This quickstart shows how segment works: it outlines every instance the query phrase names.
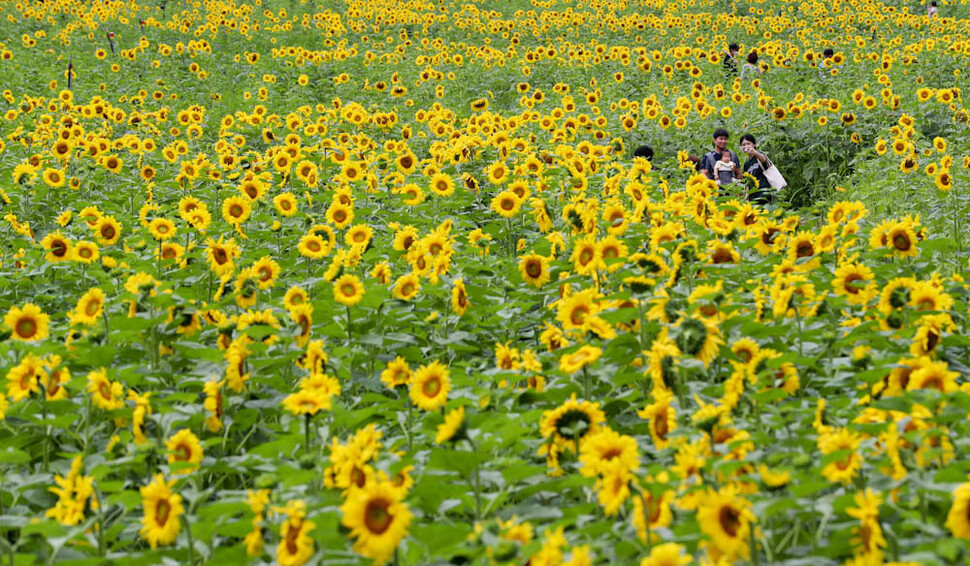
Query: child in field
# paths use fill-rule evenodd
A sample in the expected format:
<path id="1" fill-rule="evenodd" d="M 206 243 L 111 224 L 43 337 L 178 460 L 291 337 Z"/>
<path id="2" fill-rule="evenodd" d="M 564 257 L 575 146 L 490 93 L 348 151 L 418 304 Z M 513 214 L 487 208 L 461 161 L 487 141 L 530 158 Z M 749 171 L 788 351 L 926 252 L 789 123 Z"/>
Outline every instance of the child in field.
<path id="1" fill-rule="evenodd" d="M 714 163 L 714 176 L 715 180 L 719 186 L 729 185 L 738 181 L 736 177 L 740 177 L 740 171 L 733 161 L 730 151 L 724 151 L 721 155 L 721 159 Z"/>

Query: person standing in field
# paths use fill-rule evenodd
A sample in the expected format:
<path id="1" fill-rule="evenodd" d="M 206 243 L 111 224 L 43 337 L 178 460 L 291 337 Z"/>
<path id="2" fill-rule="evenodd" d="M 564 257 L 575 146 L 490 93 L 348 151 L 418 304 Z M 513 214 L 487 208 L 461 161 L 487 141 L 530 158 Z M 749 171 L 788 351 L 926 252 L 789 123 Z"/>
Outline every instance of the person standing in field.
<path id="1" fill-rule="evenodd" d="M 757 51 L 753 51 L 748 54 L 745 65 L 742 68 L 740 76 L 742 80 L 751 77 L 762 74 L 762 71 L 758 64 L 759 59 Z"/>
<path id="2" fill-rule="evenodd" d="M 731 43 L 728 48 L 727 52 L 723 54 L 722 64 L 727 75 L 736 75 L 738 72 L 738 62 L 737 58 L 740 51 L 740 46 L 736 43 Z"/>
<path id="3" fill-rule="evenodd" d="M 727 148 L 728 142 L 730 137 L 728 131 L 722 128 L 718 128 L 713 134 L 714 146 L 714 150 L 705 154 L 700 163 L 700 172 L 710 179 L 715 181 L 715 165 L 718 160 L 722 159 L 722 155 L 726 151 L 730 153 L 730 160 L 736 167 L 740 167 L 740 162 L 738 156 L 732 151 Z"/>

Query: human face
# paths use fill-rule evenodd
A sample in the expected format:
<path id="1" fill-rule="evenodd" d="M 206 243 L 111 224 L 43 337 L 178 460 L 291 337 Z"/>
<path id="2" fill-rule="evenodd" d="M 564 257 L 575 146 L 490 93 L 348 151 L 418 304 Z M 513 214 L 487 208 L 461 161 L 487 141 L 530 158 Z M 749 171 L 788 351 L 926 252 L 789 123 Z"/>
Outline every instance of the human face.
<path id="1" fill-rule="evenodd" d="M 749 140 L 744 140 L 741 144 L 741 151 L 745 153 L 750 153 L 755 147 L 755 145 Z"/>
<path id="2" fill-rule="evenodd" d="M 723 135 L 718 137 L 714 139 L 715 148 L 722 151 L 727 148 L 728 142 L 728 137 Z"/>

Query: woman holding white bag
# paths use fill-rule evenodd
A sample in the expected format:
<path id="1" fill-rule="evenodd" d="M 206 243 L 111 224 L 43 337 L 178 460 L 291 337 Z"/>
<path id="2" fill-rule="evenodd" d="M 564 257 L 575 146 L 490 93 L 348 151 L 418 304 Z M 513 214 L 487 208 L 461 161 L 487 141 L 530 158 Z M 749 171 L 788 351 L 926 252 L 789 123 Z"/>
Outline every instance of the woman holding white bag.
<path id="1" fill-rule="evenodd" d="M 757 180 L 758 184 L 757 188 L 746 196 L 748 200 L 762 205 L 770 203 L 772 199 L 772 189 L 780 189 L 788 184 L 765 153 L 757 150 L 757 143 L 755 137 L 751 134 L 745 134 L 740 138 L 741 146 L 741 152 L 748 155 L 748 160 L 742 165 L 742 171 L 751 175 Z"/>

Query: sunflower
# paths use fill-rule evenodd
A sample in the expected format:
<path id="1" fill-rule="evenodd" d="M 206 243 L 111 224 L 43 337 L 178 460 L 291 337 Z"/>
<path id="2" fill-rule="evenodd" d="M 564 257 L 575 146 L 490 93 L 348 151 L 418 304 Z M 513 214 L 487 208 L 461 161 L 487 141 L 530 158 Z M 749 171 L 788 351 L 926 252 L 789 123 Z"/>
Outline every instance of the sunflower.
<path id="1" fill-rule="evenodd" d="M 331 400 L 331 396 L 319 390 L 310 390 L 304 388 L 286 397 L 283 402 L 283 407 L 288 411 L 294 415 L 314 415 L 322 410 L 328 410 L 332 408 Z"/>
<path id="2" fill-rule="evenodd" d="M 48 335 L 49 316 L 32 303 L 27 303 L 22 308 L 13 306 L 4 317 L 4 324 L 11 330 L 11 339 L 26 341 L 37 341 L 44 340 Z"/>
<path id="3" fill-rule="evenodd" d="M 591 275 L 599 269 L 605 267 L 600 248 L 592 237 L 584 237 L 577 240 L 570 258 L 574 265 L 575 271 L 581 275 Z"/>
<path id="4" fill-rule="evenodd" d="M 404 494 L 388 482 L 379 481 L 370 483 L 362 488 L 351 491 L 341 508 L 343 525 L 351 530 L 350 535 L 355 538 L 354 550 L 380 564 L 385 562 L 393 555 L 395 550 L 406 535 L 412 516 L 406 504 L 401 501 Z"/>
<path id="5" fill-rule="evenodd" d="M 938 190 L 942 192 L 950 191 L 953 187 L 953 177 L 947 169 L 942 169 L 935 177 L 935 185 Z"/>
<path id="6" fill-rule="evenodd" d="M 171 220 L 164 218 L 154 218 L 149 224 L 148 228 L 153 238 L 163 241 L 175 237 L 177 229 Z"/>
<path id="7" fill-rule="evenodd" d="M 163 475 L 159 474 L 154 477 L 152 482 L 140 489 L 144 511 L 141 528 L 139 533 L 143 539 L 148 541 L 153 549 L 160 545 L 164 546 L 170 544 L 176 540 L 181 528 L 180 517 L 184 512 L 181 496 L 171 492 L 176 480 L 165 481 Z"/>
<path id="8" fill-rule="evenodd" d="M 285 217 L 289 217 L 295 215 L 298 211 L 298 207 L 296 197 L 290 192 L 284 192 L 274 197 L 273 200 L 274 207 L 278 213 Z"/>
<path id="9" fill-rule="evenodd" d="M 87 390 L 92 396 L 92 400 L 95 405 L 104 410 L 114 410 L 124 407 L 124 388 L 121 382 L 116 381 L 112 382 L 108 379 L 106 371 L 103 368 L 89 372 L 87 378 L 88 383 Z"/>
<path id="10" fill-rule="evenodd" d="M 915 155 L 911 155 L 904 158 L 900 163 L 899 170 L 905 173 L 909 173 L 914 171 L 918 168 L 919 164 L 917 159 Z"/>
<path id="11" fill-rule="evenodd" d="M 70 261 L 73 257 L 73 246 L 70 240 L 65 237 L 58 231 L 49 233 L 41 240 L 41 245 L 47 252 L 44 260 L 54 263 L 64 261 Z"/>
<path id="12" fill-rule="evenodd" d="M 499 161 L 494 163 L 485 169 L 484 172 L 491 183 L 495 185 L 499 185 L 503 184 L 508 180 L 510 171 L 504 162 Z"/>
<path id="13" fill-rule="evenodd" d="M 430 184 L 430 190 L 439 197 L 450 197 L 455 191 L 455 182 L 450 176 L 444 173 L 437 173 L 431 177 Z"/>
<path id="14" fill-rule="evenodd" d="M 579 458 L 582 465 L 580 471 L 586 478 L 608 473 L 613 466 L 618 466 L 628 472 L 634 472 L 639 469 L 640 461 L 636 440 L 632 437 L 620 434 L 607 427 L 603 427 L 598 433 L 585 436 L 581 445 Z"/>
<path id="15" fill-rule="evenodd" d="M 871 282 L 874 278 L 873 271 L 862 263 L 845 263 L 836 270 L 832 286 L 835 293 L 845 297 L 848 303 L 852 305 L 865 305 L 875 292 L 875 286 Z"/>
<path id="16" fill-rule="evenodd" d="M 559 302 L 558 309 L 557 318 L 562 324 L 564 330 L 569 330 L 575 328 L 581 328 L 588 317 L 594 316 L 600 312 L 600 305 L 595 301 L 596 289 L 588 289 L 574 294 Z"/>
<path id="17" fill-rule="evenodd" d="M 946 361 L 931 362 L 926 363 L 911 373 L 906 386 L 906 391 L 911 391 L 924 389 L 934 389 L 942 393 L 951 393 L 959 389 L 957 383 L 957 379 L 960 375 L 958 372 L 950 371 Z"/>
<path id="18" fill-rule="evenodd" d="M 97 323 L 102 314 L 105 301 L 105 293 L 99 288 L 95 287 L 87 291 L 78 301 L 74 310 L 70 316 L 73 323 L 88 325 L 93 325 Z"/>
<path id="19" fill-rule="evenodd" d="M 89 241 L 79 241 L 74 245 L 73 256 L 74 260 L 80 263 L 89 264 L 99 259 L 100 253 L 96 244 Z"/>
<path id="20" fill-rule="evenodd" d="M 654 402 L 636 413 L 639 417 L 649 421 L 651 437 L 658 450 L 663 450 L 669 446 L 669 434 L 677 429 L 676 409 L 672 406 L 673 394 L 664 389 L 654 389 Z"/>
<path id="21" fill-rule="evenodd" d="M 495 196 L 491 202 L 490 208 L 504 218 L 512 218 L 521 211 L 522 199 L 512 191 L 502 191 Z"/>
<path id="22" fill-rule="evenodd" d="M 456 442 L 464 436 L 462 431 L 464 423 L 465 412 L 464 407 L 459 407 L 446 415 L 443 423 L 438 426 L 435 440 L 435 444 L 441 444 L 447 442 Z"/>
<path id="23" fill-rule="evenodd" d="M 184 463 L 189 465 L 179 467 L 174 470 L 174 473 L 189 473 L 198 469 L 200 463 L 203 457 L 203 450 L 200 442 L 196 435 L 188 429 L 182 429 L 167 439 L 165 444 L 168 451 L 167 458 L 170 466 L 175 463 Z"/>
<path id="24" fill-rule="evenodd" d="M 451 388 L 451 382 L 448 368 L 438 361 L 434 361 L 430 364 L 422 366 L 415 371 L 410 384 L 410 398 L 415 405 L 424 411 L 434 411 L 444 406 Z"/>
<path id="25" fill-rule="evenodd" d="M 519 271 L 524 281 L 538 288 L 550 280 L 549 266 L 549 258 L 535 253 L 530 253 L 520 258 L 519 265 Z"/>
<path id="26" fill-rule="evenodd" d="M 364 168 L 362 163 L 348 160 L 342 166 L 340 176 L 348 182 L 354 182 L 360 180 L 362 177 Z"/>
<path id="27" fill-rule="evenodd" d="M 399 356 L 387 364 L 386 368 L 382 371 L 380 379 L 387 387 L 393 389 L 400 386 L 405 386 L 409 384 L 412 377 L 412 373 L 406 360 L 403 357 Z"/>
<path id="28" fill-rule="evenodd" d="M 45 184 L 52 188 L 57 188 L 62 187 L 65 183 L 65 177 L 63 171 L 58 169 L 48 168 L 43 173 L 42 177 Z"/>
<path id="29" fill-rule="evenodd" d="M 703 533 L 708 537 L 715 548 L 731 562 L 736 558 L 746 559 L 749 555 L 749 535 L 750 523 L 755 519 L 750 509 L 750 503 L 737 495 L 735 490 L 729 487 L 716 492 L 709 490 L 701 499 L 697 514 L 697 520 Z"/>
<path id="30" fill-rule="evenodd" d="M 599 359 L 602 354 L 602 349 L 592 346 L 584 345 L 574 352 L 563 356 L 560 360 L 559 370 L 567 374 L 572 374 Z"/>
<path id="31" fill-rule="evenodd" d="M 363 285 L 357 276 L 349 274 L 345 274 L 333 282 L 333 293 L 335 300 L 339 303 L 348 307 L 352 306 L 360 302 L 365 294 L 365 290 Z"/>
<path id="32" fill-rule="evenodd" d="M 298 245 L 298 250 L 301 255 L 310 259 L 320 259 L 326 256 L 330 251 L 329 244 L 317 234 L 306 234 L 300 238 Z"/>
<path id="33" fill-rule="evenodd" d="M 44 369 L 42 360 L 32 354 L 27 354 L 16 366 L 9 370 L 6 376 L 7 383 L 6 388 L 8 397 L 14 402 L 20 401 L 40 392 L 39 383 L 48 378 L 47 373 Z"/>
<path id="34" fill-rule="evenodd" d="M 811 232 L 803 231 L 798 233 L 788 241 L 788 253 L 790 261 L 796 261 L 802 258 L 810 258 L 820 251 L 816 249 L 815 237 Z"/>
<path id="35" fill-rule="evenodd" d="M 451 300 L 451 305 L 454 312 L 460 316 L 463 316 L 471 305 L 468 299 L 467 291 L 463 279 L 459 278 L 454 281 L 452 289 Z"/>
<path id="36" fill-rule="evenodd" d="M 233 259 L 241 254 L 241 251 L 233 239 L 224 242 L 221 236 L 218 241 L 210 239 L 206 243 L 205 256 L 211 270 L 217 275 L 231 275 L 235 269 Z"/>
<path id="37" fill-rule="evenodd" d="M 312 316 L 313 308 L 311 304 L 307 303 L 294 306 L 287 311 L 293 321 L 300 329 L 300 334 L 294 338 L 298 346 L 304 347 L 309 339 L 312 326 Z"/>
<path id="38" fill-rule="evenodd" d="M 615 461 L 608 465 L 594 486 L 597 493 L 597 500 L 603 506 L 605 515 L 609 517 L 617 514 L 621 505 L 631 496 L 630 485 L 633 476 L 623 467 L 621 462 Z"/>
<path id="39" fill-rule="evenodd" d="M 910 224 L 902 222 L 897 222 L 888 229 L 886 233 L 886 239 L 894 254 L 901 257 L 915 257 L 918 253 L 918 249 L 916 246 L 916 233 Z"/>
<path id="40" fill-rule="evenodd" d="M 343 229 L 351 223 L 354 217 L 353 207 L 339 202 L 334 201 L 328 209 L 326 213 L 326 220 L 337 229 Z"/>
<path id="41" fill-rule="evenodd" d="M 274 286 L 276 281 L 279 276 L 281 268 L 278 263 L 269 256 L 263 256 L 252 264 L 250 268 L 255 275 L 257 285 L 259 289 L 264 290 L 268 289 Z"/>
<path id="42" fill-rule="evenodd" d="M 540 425 L 540 430 L 543 437 L 570 450 L 575 448 L 577 441 L 581 444 L 582 440 L 588 435 L 598 433 L 604 425 L 606 418 L 598 403 L 592 403 L 588 401 L 578 401 L 575 392 L 568 400 L 558 407 L 543 413 Z"/>
<path id="43" fill-rule="evenodd" d="M 692 356 L 703 362 L 705 366 L 709 366 L 710 362 L 717 356 L 720 347 L 723 343 L 720 330 L 714 321 L 692 317 L 686 317 L 677 323 L 678 330 L 674 341 L 677 347 L 686 355 Z"/>
<path id="44" fill-rule="evenodd" d="M 250 216 L 252 212 L 252 206 L 250 201 L 247 197 L 234 195 L 223 200 L 221 211 L 223 219 L 230 225 L 236 226 L 246 221 Z"/>
<path id="45" fill-rule="evenodd" d="M 409 301 L 417 295 L 421 288 L 420 279 L 416 274 L 412 272 L 400 277 L 395 281 L 392 293 L 394 297 L 405 301 Z"/>
<path id="46" fill-rule="evenodd" d="M 687 553 L 684 547 L 679 544 L 671 542 L 657 545 L 652 548 L 649 555 L 640 562 L 640 566 L 684 566 L 692 563 L 693 559 L 691 555 Z"/>
<path id="47" fill-rule="evenodd" d="M 314 522 L 305 519 L 305 507 L 302 501 L 292 501 L 284 508 L 288 516 L 281 526 L 280 533 L 280 540 L 276 553 L 276 562 L 282 566 L 302 566 L 311 558 L 314 552 L 314 540 L 307 534 L 317 526 Z"/>
<path id="48" fill-rule="evenodd" d="M 955 537 L 965 539 L 970 539 L 970 483 L 964 483 L 954 490 L 952 505 L 948 513 L 945 525 Z"/>
<path id="49" fill-rule="evenodd" d="M 850 484 L 858 473 L 862 466 L 862 459 L 856 451 L 862 440 L 860 436 L 855 433 L 844 428 L 839 428 L 820 435 L 817 442 L 820 451 L 824 456 L 835 452 L 846 453 L 843 457 L 830 463 L 823 468 L 822 475 L 830 482 L 840 482 L 844 484 Z"/>
<path id="50" fill-rule="evenodd" d="M 365 248 L 368 246 L 373 236 L 373 230 L 369 225 L 363 224 L 359 224 L 350 228 L 345 235 L 345 242 L 348 246 L 352 246 L 356 245 Z"/>

